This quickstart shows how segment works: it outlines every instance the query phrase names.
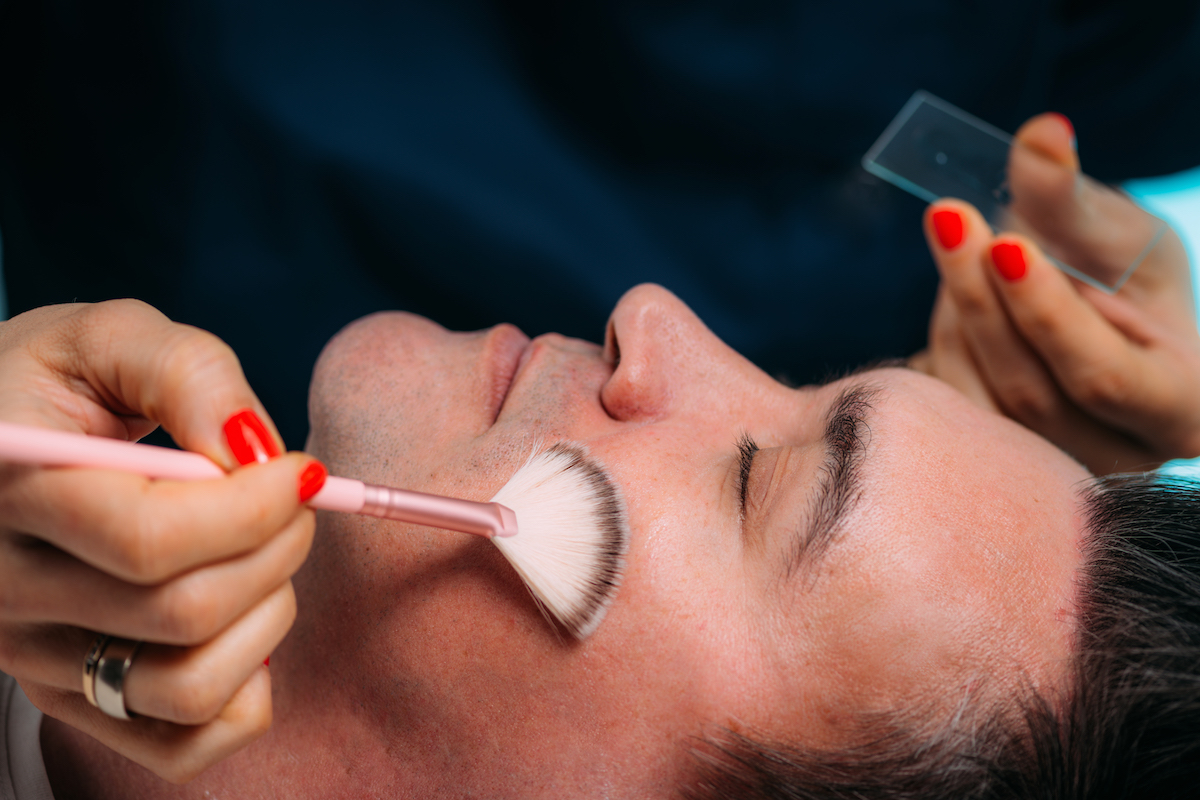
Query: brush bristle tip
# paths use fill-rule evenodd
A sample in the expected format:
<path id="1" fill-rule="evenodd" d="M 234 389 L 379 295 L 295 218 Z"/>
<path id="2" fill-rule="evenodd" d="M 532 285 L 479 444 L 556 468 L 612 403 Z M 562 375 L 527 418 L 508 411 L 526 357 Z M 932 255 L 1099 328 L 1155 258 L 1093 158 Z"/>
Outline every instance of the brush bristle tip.
<path id="1" fill-rule="evenodd" d="M 604 469 L 579 444 L 561 443 L 533 456 L 492 500 L 516 512 L 521 536 L 492 540 L 525 581 L 540 607 L 579 639 L 586 638 L 598 627 L 620 583 L 629 536 L 621 494 Z"/>

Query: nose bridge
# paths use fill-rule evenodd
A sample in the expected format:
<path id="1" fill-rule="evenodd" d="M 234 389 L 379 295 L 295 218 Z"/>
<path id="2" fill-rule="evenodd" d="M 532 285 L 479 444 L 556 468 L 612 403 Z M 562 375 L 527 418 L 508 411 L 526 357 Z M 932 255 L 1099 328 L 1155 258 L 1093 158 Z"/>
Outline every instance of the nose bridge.
<path id="1" fill-rule="evenodd" d="M 610 320 L 606 353 L 617 361 L 616 370 L 602 392 L 602 399 L 608 412 L 619 419 L 642 420 L 660 419 L 698 404 L 710 404 L 713 387 L 727 382 L 720 377 L 728 368 L 728 360 L 740 358 L 723 344 L 683 302 L 667 290 L 655 285 L 642 285 L 630 290 L 619 302 Z"/>

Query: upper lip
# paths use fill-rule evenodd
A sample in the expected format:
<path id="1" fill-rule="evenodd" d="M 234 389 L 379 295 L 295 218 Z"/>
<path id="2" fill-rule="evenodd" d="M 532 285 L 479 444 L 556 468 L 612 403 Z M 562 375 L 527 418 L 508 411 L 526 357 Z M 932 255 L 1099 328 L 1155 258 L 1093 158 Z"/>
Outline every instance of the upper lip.
<path id="1" fill-rule="evenodd" d="M 491 375 L 492 380 L 488 411 L 491 425 L 495 423 L 504 405 L 517 373 L 531 342 L 524 334 L 520 334 L 520 338 L 514 337 L 511 332 L 521 333 L 515 328 L 510 326 L 505 332 L 497 329 L 489 348 L 489 360 L 492 368 Z"/>

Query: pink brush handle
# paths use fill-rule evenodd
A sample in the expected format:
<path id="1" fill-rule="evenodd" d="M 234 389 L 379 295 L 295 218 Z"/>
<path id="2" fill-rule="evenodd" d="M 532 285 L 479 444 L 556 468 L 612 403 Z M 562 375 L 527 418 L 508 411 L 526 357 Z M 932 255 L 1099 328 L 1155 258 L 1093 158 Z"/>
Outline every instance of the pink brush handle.
<path id="1" fill-rule="evenodd" d="M 153 478 L 187 481 L 219 478 L 227 474 L 217 465 L 201 454 L 81 434 L 0 422 L 0 460 L 39 466 L 67 466 L 117 470 Z M 356 480 L 330 476 L 321 490 L 308 503 L 314 508 L 383 517 L 491 537 L 516 534 L 515 513 L 497 503 L 482 503 L 365 484 Z"/>

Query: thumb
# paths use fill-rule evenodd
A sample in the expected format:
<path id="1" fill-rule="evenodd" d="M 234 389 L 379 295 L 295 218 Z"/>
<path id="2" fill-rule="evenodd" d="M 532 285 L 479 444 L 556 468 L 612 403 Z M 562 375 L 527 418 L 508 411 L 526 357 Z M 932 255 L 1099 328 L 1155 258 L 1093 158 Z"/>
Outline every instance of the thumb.
<path id="1" fill-rule="evenodd" d="M 1076 147 L 1075 127 L 1065 115 L 1054 112 L 1047 112 L 1034 117 L 1024 123 L 1014 137 L 1016 142 L 1071 171 L 1077 172 L 1081 169 Z"/>
<path id="2" fill-rule="evenodd" d="M 1030 119 L 1019 129 L 1009 153 L 1008 180 L 1012 201 L 1009 209 L 1015 217 L 1005 228 L 1034 238 L 1046 254 L 1109 287 L 1118 287 L 1162 235 L 1163 223 L 1135 205 L 1128 197 L 1082 174 L 1076 150 L 1073 125 L 1062 114 L 1046 113 Z"/>
<path id="3" fill-rule="evenodd" d="M 1048 113 L 1030 119 L 1018 131 L 1008 155 L 1008 184 L 1011 195 L 1011 210 L 1024 224 L 1016 227 L 1032 226 L 1051 240 L 1061 239 L 1063 231 L 1073 230 L 1085 224 L 1078 194 L 1081 189 L 1079 160 L 1075 152 L 1073 128 L 1063 115 Z"/>
<path id="4" fill-rule="evenodd" d="M 125 418 L 125 430 L 138 430 L 127 422 L 129 417 L 142 417 L 162 426 L 182 448 L 205 455 L 228 471 L 247 461 L 244 450 L 235 453 L 238 443 L 226 435 L 225 423 L 233 418 L 242 443 L 257 439 L 248 452 L 275 456 L 284 450 L 280 436 L 246 380 L 235 353 L 216 336 L 193 327 L 175 323 L 149 305 L 130 299 L 79 306 L 59 322 L 55 335 L 36 337 L 31 344 L 35 359 L 56 373 L 55 379 L 69 386 L 85 385 L 84 398 L 95 404 L 81 413 L 72 414 L 85 432 L 113 434 L 113 424 L 103 424 L 104 411 Z"/>

